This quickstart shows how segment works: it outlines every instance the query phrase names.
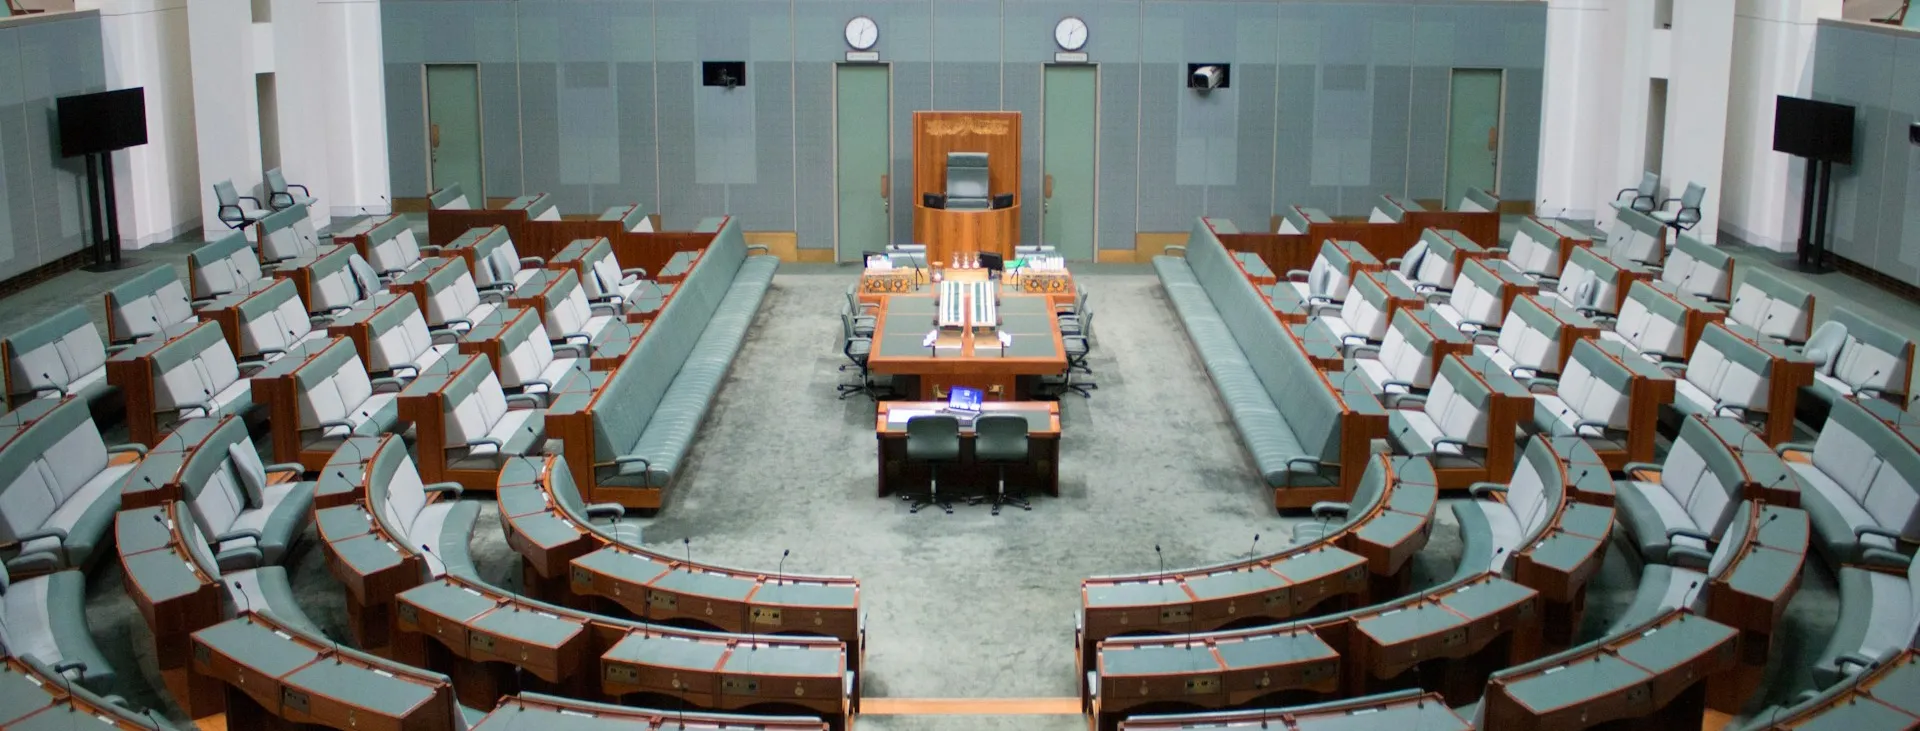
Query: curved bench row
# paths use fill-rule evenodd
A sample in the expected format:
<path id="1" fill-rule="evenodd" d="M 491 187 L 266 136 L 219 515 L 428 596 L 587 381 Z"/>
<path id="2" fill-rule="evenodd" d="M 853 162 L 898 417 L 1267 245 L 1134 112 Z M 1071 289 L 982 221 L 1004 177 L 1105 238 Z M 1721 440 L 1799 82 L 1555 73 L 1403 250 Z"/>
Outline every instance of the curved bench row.
<path id="1" fill-rule="evenodd" d="M 1093 666 L 1095 652 L 1102 641 L 1125 635 L 1193 632 L 1272 623 L 1308 615 L 1329 599 L 1346 598 L 1347 606 L 1367 604 L 1376 584 L 1382 593 L 1401 593 L 1407 584 L 1407 563 L 1428 541 L 1437 498 L 1431 467 L 1425 459 L 1372 456 L 1351 503 L 1320 503 L 1314 509 L 1326 521 L 1295 535 L 1308 541 L 1268 556 L 1170 572 L 1089 578 L 1081 583 L 1082 608 L 1076 629 L 1082 671 Z"/>

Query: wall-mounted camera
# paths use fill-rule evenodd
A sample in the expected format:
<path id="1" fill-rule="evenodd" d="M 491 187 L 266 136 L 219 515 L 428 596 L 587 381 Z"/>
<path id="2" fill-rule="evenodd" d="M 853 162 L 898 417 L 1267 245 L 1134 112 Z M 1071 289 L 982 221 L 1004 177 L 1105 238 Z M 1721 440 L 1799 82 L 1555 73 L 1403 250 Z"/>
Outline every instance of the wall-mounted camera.
<path id="1" fill-rule="evenodd" d="M 729 90 L 745 85 L 746 80 L 746 73 L 745 62 L 735 61 L 707 61 L 702 63 L 702 86 L 719 87 Z"/>
<path id="2" fill-rule="evenodd" d="M 1228 88 L 1230 84 L 1230 66 L 1224 63 L 1220 64 L 1188 63 L 1187 87 L 1204 93 L 1216 89 Z"/>

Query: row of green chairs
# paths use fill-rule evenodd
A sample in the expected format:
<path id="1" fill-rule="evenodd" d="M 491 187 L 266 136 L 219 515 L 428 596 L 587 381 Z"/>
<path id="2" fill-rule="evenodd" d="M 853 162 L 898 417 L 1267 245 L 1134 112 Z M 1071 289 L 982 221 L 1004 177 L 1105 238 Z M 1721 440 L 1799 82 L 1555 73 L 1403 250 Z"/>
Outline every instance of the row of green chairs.
<path id="1" fill-rule="evenodd" d="M 961 453 L 960 420 L 952 415 L 928 415 L 910 418 L 906 424 L 906 449 L 908 462 L 926 463 L 932 471 L 928 489 L 925 493 L 903 492 L 900 499 L 913 502 L 909 512 L 916 513 L 925 507 L 937 505 L 947 514 L 953 513 L 952 501 L 941 494 L 938 487 L 939 466 L 958 462 Z M 992 498 L 992 514 L 998 515 L 1004 505 L 1013 505 L 1032 510 L 1022 491 L 1008 492 L 1006 484 L 1006 465 L 1027 461 L 1029 454 L 1029 422 L 1025 417 L 1011 414 L 985 414 L 973 419 L 974 458 L 977 462 L 995 465 L 998 471 L 996 490 Z M 981 503 L 988 496 L 974 495 L 967 498 L 968 505 Z"/>

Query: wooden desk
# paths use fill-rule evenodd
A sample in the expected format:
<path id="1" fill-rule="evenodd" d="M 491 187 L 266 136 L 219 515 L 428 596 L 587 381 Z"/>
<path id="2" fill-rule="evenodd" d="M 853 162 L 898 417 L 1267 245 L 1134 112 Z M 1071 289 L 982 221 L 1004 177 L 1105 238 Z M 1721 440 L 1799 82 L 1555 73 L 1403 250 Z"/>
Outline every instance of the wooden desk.
<path id="1" fill-rule="evenodd" d="M 405 731 L 438 731 L 451 728 L 458 713 L 449 679 L 404 665 L 345 651 L 329 641 L 262 615 L 250 613 L 194 633 L 188 711 L 195 719 L 225 710 L 227 729 L 271 728 L 285 722 L 343 729 L 371 729 Z"/>
<path id="2" fill-rule="evenodd" d="M 666 728 L 664 723 L 684 721 L 687 729 L 724 729 L 740 722 L 738 716 L 668 706 L 642 707 L 603 704 L 544 695 L 524 694 L 500 698 L 497 706 L 470 728 L 474 731 L 528 731 L 532 729 L 605 729 L 615 731 L 647 731 Z M 828 731 L 828 724 L 815 718 L 802 716 L 755 716 L 752 728 L 756 731 Z"/>
<path id="3" fill-rule="evenodd" d="M 1181 731 L 1185 729 L 1216 727 L 1239 729 L 1269 728 L 1300 731 L 1352 731 L 1357 728 L 1430 731 L 1473 731 L 1472 725 L 1449 708 L 1447 701 L 1438 694 L 1406 692 L 1386 699 L 1364 698 L 1315 704 L 1309 707 L 1266 708 L 1181 715 L 1177 717 L 1146 720 L 1132 719 L 1122 721 L 1119 726 L 1120 731 Z M 1356 718 L 1363 719 L 1357 727 Z"/>
<path id="4" fill-rule="evenodd" d="M 1337 651 L 1312 632 L 1285 632 L 1189 640 L 1161 638 L 1160 643 L 1123 652 L 1103 650 L 1097 660 L 1099 692 L 1093 694 L 1091 706 L 1095 729 L 1115 729 L 1129 710 L 1157 704 L 1223 708 L 1250 702 L 1265 695 L 1289 691 L 1331 694 L 1339 690 L 1342 659 Z"/>
<path id="5" fill-rule="evenodd" d="M 1025 417 L 1029 423 L 1027 460 L 1022 463 L 1006 465 L 1005 474 L 1008 490 L 1022 489 L 1058 497 L 1061 428 L 1059 403 L 1000 401 L 983 403 L 983 414 L 1010 414 Z M 880 402 L 876 419 L 878 496 L 919 489 L 931 478 L 924 466 L 911 463 L 906 458 L 906 420 L 913 415 L 932 414 L 945 407 L 945 402 Z M 974 431 L 972 425 L 962 423 L 961 428 L 961 452 L 957 463 L 940 465 L 940 485 L 994 493 L 1000 473 L 1000 465 L 978 462 L 974 456 Z"/>
<path id="6" fill-rule="evenodd" d="M 1876 729 L 1913 728 L 1920 725 L 1920 649 L 1906 649 L 1885 662 L 1864 670 L 1828 690 L 1820 701 L 1809 706 L 1793 708 L 1791 713 L 1769 712 L 1767 724 L 1753 729 L 1853 729 L 1857 731 Z"/>
<path id="7" fill-rule="evenodd" d="M 151 633 L 156 660 L 163 673 L 187 666 L 192 633 L 221 621 L 223 593 L 218 581 L 196 566 L 178 532 L 179 520 L 194 520 L 181 502 L 169 501 L 157 506 L 124 510 L 115 515 L 115 538 L 123 574 L 123 587 L 138 609 Z"/>
<path id="8" fill-rule="evenodd" d="M 1707 618 L 1739 630 L 1737 664 L 1711 692 L 1708 699 L 1710 708 L 1736 714 L 1763 682 L 1774 636 L 1778 633 L 1786 608 L 1799 587 L 1810 538 L 1810 519 L 1805 511 L 1748 501 L 1732 519 L 1742 525 L 1743 542 L 1736 548 L 1736 554 L 1722 574 L 1707 581 Z"/>
<path id="9" fill-rule="evenodd" d="M 1655 728 L 1699 728 L 1704 714 L 1705 687 L 1734 665 L 1736 629 L 1676 610 L 1606 641 L 1496 674 L 1488 684 L 1483 709 L 1485 728 L 1518 731 L 1576 731 L 1619 719 L 1643 719 Z"/>
<path id="10" fill-rule="evenodd" d="M 924 401 L 944 400 L 948 385 L 966 385 L 983 389 L 986 399 L 994 401 L 1015 400 L 1021 395 L 1020 378 L 1063 373 L 1067 367 L 1065 349 L 1049 296 L 1003 294 L 999 306 L 1000 330 L 1013 334 L 1013 345 L 1002 349 L 989 332 L 976 335 L 973 328 L 942 332 L 935 348 L 923 347 L 925 335 L 932 327 L 937 300 L 934 295 L 885 295 L 878 310 L 869 368 L 874 372 L 915 381 L 905 391 Z"/>
<path id="11" fill-rule="evenodd" d="M 1000 254 L 1004 259 L 1012 259 L 1014 247 L 1021 242 L 1019 231 L 1021 206 L 1017 203 L 1008 208 L 987 210 L 953 210 L 928 208 L 916 202 L 914 241 L 926 246 L 928 262 L 951 262 L 956 255 L 967 260 L 983 252 Z"/>

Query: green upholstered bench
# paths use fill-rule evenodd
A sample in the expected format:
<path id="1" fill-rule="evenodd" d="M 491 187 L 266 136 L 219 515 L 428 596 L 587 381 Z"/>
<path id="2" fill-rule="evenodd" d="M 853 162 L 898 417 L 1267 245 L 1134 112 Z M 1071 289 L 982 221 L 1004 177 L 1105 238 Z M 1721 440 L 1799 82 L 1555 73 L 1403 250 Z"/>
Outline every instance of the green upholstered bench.
<path id="1" fill-rule="evenodd" d="M 1848 563 L 1866 563 L 1888 568 L 1903 567 L 1920 533 L 1920 456 L 1901 433 L 1857 403 L 1845 400 L 1837 402 L 1814 444 L 1791 443 L 1780 446 L 1782 452 L 1808 453 L 1808 459 L 1786 461 L 1800 484 L 1801 506 L 1810 514 L 1817 539 L 1815 546 L 1833 567 Z"/>
<path id="2" fill-rule="evenodd" d="M 468 576 L 476 574 L 469 543 L 479 512 L 479 502 L 458 500 L 463 490 L 457 482 L 424 484 L 402 438 L 390 436 L 383 441 L 370 461 L 364 488 L 369 511 L 386 535 L 405 544 L 402 551 L 421 555 L 428 579 L 451 573 Z"/>
<path id="3" fill-rule="evenodd" d="M 297 463 L 263 466 L 242 419 L 222 419 L 218 428 L 187 455 L 177 474 L 184 491 L 184 499 L 203 534 L 217 545 L 215 562 L 222 568 L 252 568 L 264 564 L 279 564 L 304 528 L 312 503 L 315 483 L 295 480 L 268 484 L 268 474 L 290 473 L 297 478 L 305 469 Z"/>
<path id="4" fill-rule="evenodd" d="M 190 295 L 195 302 L 209 300 L 228 294 L 256 291 L 272 284 L 263 274 L 259 258 L 242 233 L 234 232 L 188 253 L 188 262 Z"/>
<path id="5" fill-rule="evenodd" d="M 705 220 L 697 230 L 714 234 L 712 239 L 627 360 L 587 404 L 558 404 L 549 414 L 549 429 L 565 440 L 565 452 L 577 483 L 588 486 L 589 499 L 654 510 L 663 503 L 662 490 L 672 482 L 779 266 L 777 257 L 751 254 L 737 218 Z M 591 423 L 577 424 L 583 415 Z"/>
<path id="6" fill-rule="evenodd" d="M 1801 389 L 1801 393 L 1819 404 L 1830 407 L 1837 401 L 1848 397 L 1861 396 L 1887 399 L 1902 404 L 1906 399 L 1915 352 L 1913 341 L 1847 309 L 1837 309 L 1809 336 L 1804 353 L 1816 364 L 1815 382 Z"/>
<path id="7" fill-rule="evenodd" d="M 136 445 L 105 446 L 84 401 L 68 399 L 25 427 L 0 447 L 0 472 L 9 480 L 0 490 L 0 544 L 18 544 L 6 562 L 7 569 L 17 574 L 91 565 L 104 542 L 120 502 L 120 482 L 133 468 L 131 463 L 114 464 L 113 455 L 126 452 L 144 454 L 145 449 Z"/>
<path id="8" fill-rule="evenodd" d="M 269 264 L 312 256 L 318 253 L 320 245 L 318 237 L 310 221 L 308 208 L 303 205 L 294 205 L 271 214 L 254 225 L 260 259 Z"/>
<path id="9" fill-rule="evenodd" d="M 90 402 L 99 401 L 118 393 L 106 380 L 107 350 L 86 309 L 75 305 L 0 340 L 0 352 L 4 352 L 7 401 L 11 407 L 18 408 L 27 401 L 40 398 L 59 399 L 71 396 Z"/>
<path id="10" fill-rule="evenodd" d="M 86 619 L 86 576 L 78 570 L 64 570 L 19 580 L 9 580 L 5 571 L 0 571 L 0 627 L 6 631 L 0 638 L 0 653 L 37 662 L 67 683 L 74 683 L 96 692 L 106 692 L 114 687 L 117 674 L 93 640 Z"/>
<path id="11" fill-rule="evenodd" d="M 468 210 L 473 208 L 459 183 L 455 182 L 439 189 L 429 195 L 429 204 L 431 209 L 440 210 Z"/>
<path id="12" fill-rule="evenodd" d="M 150 268 L 134 278 L 111 289 L 105 294 L 108 317 L 108 343 L 124 343 L 150 336 L 173 337 L 198 323 L 185 287 L 178 278 L 172 264 L 161 264 Z"/>
<path id="13" fill-rule="evenodd" d="M 1815 298 L 1809 291 L 1789 284 L 1761 268 L 1749 268 L 1742 282 L 1736 290 L 1728 307 L 1728 322 L 1753 330 L 1756 335 L 1796 344 L 1805 342 L 1809 337 L 1815 302 Z"/>

